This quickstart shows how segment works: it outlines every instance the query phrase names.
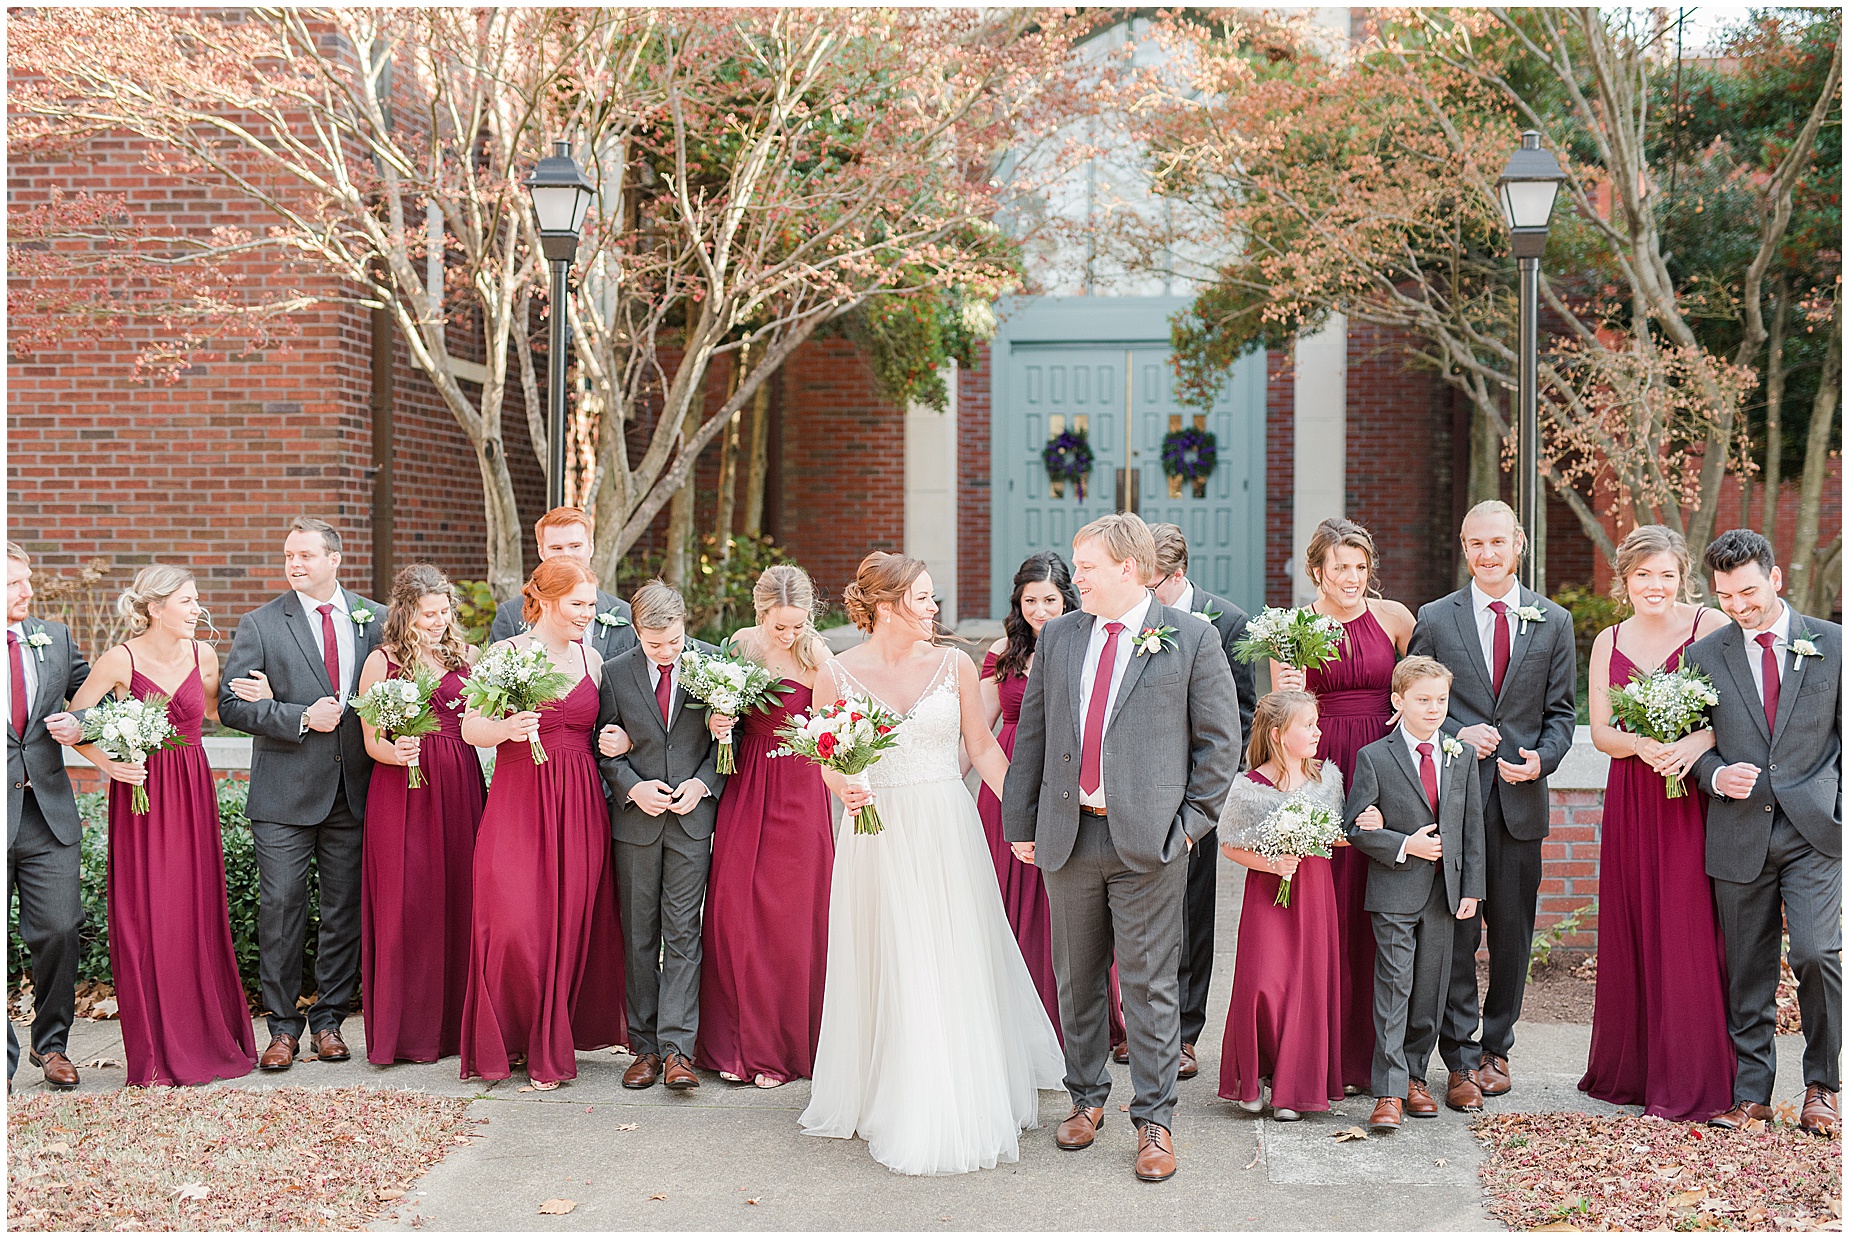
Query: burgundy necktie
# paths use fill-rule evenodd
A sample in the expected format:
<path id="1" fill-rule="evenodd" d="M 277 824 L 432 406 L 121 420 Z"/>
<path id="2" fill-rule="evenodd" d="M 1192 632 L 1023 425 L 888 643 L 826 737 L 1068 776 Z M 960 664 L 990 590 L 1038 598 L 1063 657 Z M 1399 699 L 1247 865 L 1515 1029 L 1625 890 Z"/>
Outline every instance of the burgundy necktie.
<path id="1" fill-rule="evenodd" d="M 1489 607 L 1495 614 L 1492 644 L 1492 684 L 1494 693 L 1499 697 L 1502 690 L 1505 675 L 1510 657 L 1510 630 L 1507 616 L 1508 608 L 1506 602 L 1498 600 L 1490 602 Z"/>
<path id="2" fill-rule="evenodd" d="M 10 666 L 10 707 L 12 724 L 16 733 L 23 739 L 28 723 L 28 705 L 23 663 L 23 652 L 17 635 L 9 630 L 7 634 Z"/>
<path id="3" fill-rule="evenodd" d="M 1762 674 L 1764 707 L 1769 730 L 1776 731 L 1780 687 L 1779 660 L 1774 648 L 1775 636 L 1770 632 L 1763 632 L 1754 637 L 1762 649 Z"/>
<path id="4" fill-rule="evenodd" d="M 322 618 L 322 629 L 324 664 L 333 693 L 337 696 L 342 692 L 343 686 L 340 671 L 340 663 L 336 632 L 332 616 L 333 604 L 325 603 L 317 608 Z"/>
<path id="5" fill-rule="evenodd" d="M 1110 622 L 1105 625 L 1107 634 L 1095 670 L 1093 687 L 1084 722 L 1080 774 L 1080 788 L 1085 795 L 1095 794 L 1102 783 L 1102 736 L 1108 710 L 1115 667 L 1115 650 L 1119 635 L 1125 626 L 1118 622 Z"/>
<path id="6" fill-rule="evenodd" d="M 1439 796 L 1437 772 L 1433 757 L 1433 746 L 1429 741 L 1415 745 L 1420 757 L 1420 780 L 1426 797 L 1436 816 L 1438 810 Z"/>
<path id="7" fill-rule="evenodd" d="M 664 726 L 668 724 L 671 708 L 672 684 L 671 678 L 672 664 L 667 665 L 657 665 L 658 677 L 656 685 L 656 697 L 661 713 Z"/>

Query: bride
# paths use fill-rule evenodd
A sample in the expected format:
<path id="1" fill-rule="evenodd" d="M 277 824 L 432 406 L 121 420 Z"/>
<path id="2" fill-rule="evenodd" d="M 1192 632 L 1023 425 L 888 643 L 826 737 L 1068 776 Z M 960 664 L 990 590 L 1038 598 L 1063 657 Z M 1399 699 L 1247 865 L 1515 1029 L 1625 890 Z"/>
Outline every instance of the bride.
<path id="1" fill-rule="evenodd" d="M 851 619 L 871 637 L 827 665 L 837 699 L 860 695 L 902 716 L 896 745 L 865 773 L 872 792 L 829 770 L 823 775 L 848 810 L 839 828 L 832 882 L 824 1005 L 810 1104 L 800 1120 L 806 1135 L 865 1138 L 875 1160 L 902 1174 L 951 1174 L 1018 1160 L 1018 1133 L 1038 1124 L 1039 1090 L 1060 1088 L 1064 1057 L 1006 918 L 978 814 L 959 772 L 959 737 L 985 783 L 999 794 L 1008 763 L 985 723 L 975 668 L 968 655 L 933 644 L 935 607 L 931 579 L 917 560 L 876 552 L 863 561 L 845 599 Z M 875 798 L 885 828 L 877 835 L 854 834 L 850 817 Z"/>

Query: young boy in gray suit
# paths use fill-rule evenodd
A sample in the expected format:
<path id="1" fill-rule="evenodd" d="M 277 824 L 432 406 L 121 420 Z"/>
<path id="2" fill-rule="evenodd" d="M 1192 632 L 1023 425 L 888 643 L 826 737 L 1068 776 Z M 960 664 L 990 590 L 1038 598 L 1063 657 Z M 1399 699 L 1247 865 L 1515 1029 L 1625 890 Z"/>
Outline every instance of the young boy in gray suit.
<path id="1" fill-rule="evenodd" d="M 1365 905 L 1371 915 L 1377 943 L 1374 1013 L 1376 1037 L 1372 1082 L 1376 1100 L 1368 1125 L 1375 1130 L 1397 1130 L 1404 1116 L 1435 1117 L 1439 1109 L 1424 1080 L 1437 1039 L 1449 977 L 1455 921 L 1473 918 L 1485 889 L 1483 802 L 1474 749 L 1440 732 L 1448 711 L 1452 672 L 1433 658 L 1413 655 L 1397 664 L 1392 679 L 1392 704 L 1402 720 L 1392 733 L 1360 750 L 1345 806 L 1348 840 L 1371 857 Z"/>

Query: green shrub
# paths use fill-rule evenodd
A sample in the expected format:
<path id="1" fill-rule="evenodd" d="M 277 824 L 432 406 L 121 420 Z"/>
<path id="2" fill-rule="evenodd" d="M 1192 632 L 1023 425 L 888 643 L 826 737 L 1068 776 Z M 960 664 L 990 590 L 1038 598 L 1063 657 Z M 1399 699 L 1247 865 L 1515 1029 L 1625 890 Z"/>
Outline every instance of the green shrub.
<path id="1" fill-rule="evenodd" d="M 1582 725 L 1588 721 L 1586 705 L 1591 648 L 1599 632 L 1618 623 L 1629 615 L 1629 608 L 1606 593 L 1597 592 L 1589 585 L 1565 585 L 1556 590 L 1553 600 L 1566 609 L 1572 616 L 1576 649 L 1578 720 Z"/>
<path id="2" fill-rule="evenodd" d="M 459 580 L 454 583 L 458 597 L 457 620 L 464 629 L 469 642 L 477 646 L 485 646 L 497 611 L 497 606 L 488 582 L 475 580 Z"/>

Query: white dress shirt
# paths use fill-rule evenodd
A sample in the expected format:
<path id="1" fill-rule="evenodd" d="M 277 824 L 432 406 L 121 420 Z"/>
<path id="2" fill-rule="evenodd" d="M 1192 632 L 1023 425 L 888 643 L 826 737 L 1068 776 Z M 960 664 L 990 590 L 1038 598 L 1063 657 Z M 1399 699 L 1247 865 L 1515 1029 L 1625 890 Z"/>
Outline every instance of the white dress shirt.
<path id="1" fill-rule="evenodd" d="M 1443 737 L 1442 731 L 1435 732 L 1429 741 L 1420 741 L 1403 724 L 1396 729 L 1402 741 L 1406 746 L 1417 778 L 1422 758 L 1417 748 L 1421 743 L 1431 744 L 1431 752 L 1440 804 L 1441 804 L 1445 777 L 1443 773 L 1445 758 L 1441 745 Z M 1410 835 L 1401 844 L 1397 860 L 1405 862 Z M 1437 817 L 1437 809 L 1434 805 L 1434 821 Z"/>
<path id="2" fill-rule="evenodd" d="M 1765 699 L 1765 689 L 1763 663 L 1763 650 L 1756 639 L 1760 632 L 1771 632 L 1774 637 L 1773 645 L 1781 685 L 1788 668 L 1786 655 L 1790 644 L 1789 636 L 1792 612 L 1789 606 L 1780 599 L 1778 616 L 1767 628 L 1748 631 L 1742 629 L 1746 656 L 1762 710 Z M 1717 796 L 1721 794 L 1718 788 L 1719 769 L 1711 780 L 1710 791 Z"/>
<path id="3" fill-rule="evenodd" d="M 1184 588 L 1173 605 L 1178 609 L 1192 613 L 1195 609 L 1194 603 L 1195 589 L 1191 581 L 1184 578 Z"/>
<path id="4" fill-rule="evenodd" d="M 39 654 L 28 642 L 28 629 L 26 621 L 9 625 L 8 631 L 17 637 L 23 672 L 26 696 L 26 712 L 30 721 L 32 704 L 36 701 L 39 684 L 38 668 Z M 10 694 L 10 672 L 8 682 Z M 11 701 L 7 704 L 10 712 Z"/>
<path id="5" fill-rule="evenodd" d="M 1114 652 L 1114 666 L 1105 707 L 1105 729 L 1106 735 L 1112 710 L 1135 650 L 1135 641 L 1155 600 L 1153 594 L 1146 592 L 1140 602 L 1114 621 L 1101 617 L 1095 617 L 1084 659 L 1079 703 L 1081 728 L 1089 715 L 1098 661 L 1108 635 L 1105 625 L 1115 622 L 1123 624 Z M 1099 786 L 1095 793 L 1086 794 L 1081 787 L 1081 805 L 1095 808 L 1106 808 L 1105 789 L 1101 766 Z M 1085 737 L 1080 735 L 1082 749 Z"/>
<path id="6" fill-rule="evenodd" d="M 324 601 L 315 599 L 300 591 L 294 591 L 306 615 L 318 654 L 325 660 L 323 629 L 319 609 L 323 605 L 331 604 L 340 670 L 340 682 L 334 685 L 334 695 L 344 703 L 355 681 L 356 667 L 357 632 L 349 611 L 349 602 L 344 590 L 337 587 L 332 597 Z"/>
<path id="7" fill-rule="evenodd" d="M 668 718 L 664 722 L 664 726 L 672 727 L 673 717 L 678 713 L 679 707 L 676 703 L 674 694 L 678 687 L 678 660 L 668 666 L 667 673 L 670 678 L 670 710 Z M 661 666 L 655 663 L 652 659 L 648 659 L 651 690 L 658 695 L 660 678 L 663 673 Z"/>
<path id="8" fill-rule="evenodd" d="M 1505 613 L 1509 628 L 1512 649 L 1516 621 L 1513 612 L 1520 603 L 1518 580 L 1511 576 L 1504 595 L 1494 599 L 1484 591 L 1473 578 L 1470 587 L 1473 611 L 1480 638 L 1484 665 L 1494 680 L 1494 639 L 1496 615 L 1490 608 L 1490 602 L 1497 601 L 1505 603 L 1508 609 Z"/>

